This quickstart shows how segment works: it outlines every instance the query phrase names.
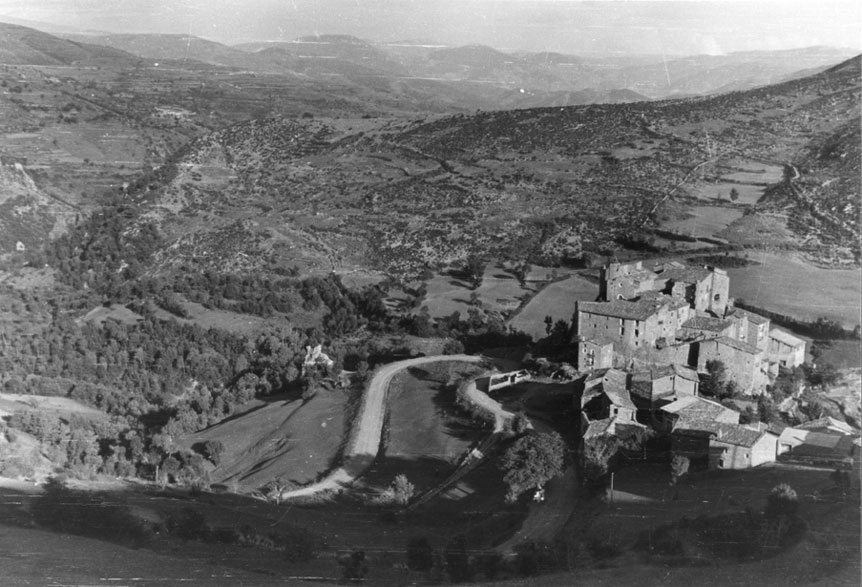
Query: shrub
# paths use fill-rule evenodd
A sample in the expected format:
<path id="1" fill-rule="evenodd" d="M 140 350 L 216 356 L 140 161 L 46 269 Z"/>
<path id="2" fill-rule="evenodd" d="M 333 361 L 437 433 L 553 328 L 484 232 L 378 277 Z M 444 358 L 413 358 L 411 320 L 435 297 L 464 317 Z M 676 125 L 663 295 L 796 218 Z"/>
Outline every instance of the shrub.
<path id="1" fill-rule="evenodd" d="M 674 455 L 671 461 L 671 484 L 675 485 L 680 478 L 688 473 L 690 464 L 690 458 L 680 455 Z"/>

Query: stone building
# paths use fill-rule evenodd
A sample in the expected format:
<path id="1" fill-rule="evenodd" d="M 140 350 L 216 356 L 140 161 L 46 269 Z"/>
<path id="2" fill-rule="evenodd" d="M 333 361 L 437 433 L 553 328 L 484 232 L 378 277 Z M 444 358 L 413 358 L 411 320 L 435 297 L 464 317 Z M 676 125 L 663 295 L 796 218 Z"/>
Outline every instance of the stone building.
<path id="1" fill-rule="evenodd" d="M 728 297 L 729 279 L 724 270 L 708 267 L 690 267 L 674 262 L 647 268 L 640 262 L 626 264 L 612 263 L 602 269 L 599 301 L 575 303 L 574 323 L 577 369 L 584 370 L 612 367 L 641 371 L 657 366 L 677 364 L 705 373 L 707 361 L 716 360 L 724 362 L 728 377 L 742 393 L 759 393 L 769 381 L 769 358 L 779 356 L 786 364 L 794 364 L 798 347 L 781 346 L 769 336 L 769 320 L 755 314 L 733 308 Z"/>
<path id="2" fill-rule="evenodd" d="M 644 267 L 642 261 L 629 264 L 612 263 L 602 269 L 600 281 L 600 299 L 607 301 L 632 299 L 650 291 L 663 293 L 685 301 L 692 309 L 703 312 L 709 312 L 716 316 L 724 316 L 729 302 L 729 278 L 724 270 L 711 267 L 692 267 L 676 262 L 657 265 L 651 270 Z"/>
<path id="3" fill-rule="evenodd" d="M 790 334 L 785 331 L 774 328 L 769 333 L 768 357 L 770 362 L 777 363 L 780 367 L 791 368 L 804 364 L 806 343 L 802 340 Z"/>
<path id="4" fill-rule="evenodd" d="M 670 403 L 684 396 L 696 396 L 699 384 L 699 378 L 697 372 L 681 365 L 674 364 L 667 366 L 652 367 L 642 371 L 632 372 L 629 387 L 633 401 L 640 409 L 653 410 Z"/>
<path id="5" fill-rule="evenodd" d="M 768 372 L 764 369 L 767 365 L 765 353 L 756 347 L 729 337 L 722 336 L 717 338 L 705 340 L 696 343 L 696 363 L 698 371 L 705 372 L 707 361 L 721 361 L 725 366 L 725 374 L 728 381 L 733 381 L 740 391 L 748 393 L 763 389 L 769 382 Z"/>

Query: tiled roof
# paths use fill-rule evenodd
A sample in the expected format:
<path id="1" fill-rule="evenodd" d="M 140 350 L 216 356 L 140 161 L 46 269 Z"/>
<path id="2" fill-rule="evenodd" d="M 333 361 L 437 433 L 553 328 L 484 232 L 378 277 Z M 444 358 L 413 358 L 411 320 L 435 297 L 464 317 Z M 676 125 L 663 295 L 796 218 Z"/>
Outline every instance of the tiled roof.
<path id="1" fill-rule="evenodd" d="M 692 283 L 697 283 L 706 279 L 712 274 L 711 270 L 704 267 L 669 267 L 659 273 L 659 278 L 672 280 L 677 282 Z"/>
<path id="2" fill-rule="evenodd" d="M 734 349 L 748 354 L 755 355 L 763 352 L 757 347 L 735 339 L 726 336 L 722 336 L 714 339 L 716 343 L 728 346 Z"/>
<path id="3" fill-rule="evenodd" d="M 735 413 L 735 411 L 715 402 L 696 396 L 684 396 L 660 408 L 664 412 L 678 415 L 677 427 L 686 428 L 690 428 L 694 424 L 700 424 L 704 423 L 709 424 L 714 423 L 719 416 L 726 412 L 731 412 Z"/>
<path id="4" fill-rule="evenodd" d="M 842 436 L 812 431 L 796 428 L 786 428 L 779 437 L 779 443 L 791 446 L 791 454 L 806 455 L 850 455 L 855 438 L 851 436 Z"/>
<path id="5" fill-rule="evenodd" d="M 755 313 L 738 308 L 734 308 L 731 315 L 734 316 L 744 316 L 748 318 L 749 322 L 757 325 L 761 324 L 765 324 L 771 321 L 767 318 Z"/>
<path id="6" fill-rule="evenodd" d="M 697 372 L 693 369 L 677 364 L 672 364 L 670 367 L 674 372 L 676 376 L 686 379 L 690 381 L 699 382 L 699 378 Z"/>
<path id="7" fill-rule="evenodd" d="M 579 302 L 578 311 L 586 313 L 606 316 L 630 320 L 638 320 L 642 321 L 657 313 L 662 306 L 670 306 L 674 308 L 680 305 L 680 300 L 668 296 L 661 295 L 657 296 L 645 296 L 639 299 L 630 301 L 616 300 L 605 302 Z M 682 305 L 686 305 L 683 301 Z"/>
<path id="8" fill-rule="evenodd" d="M 721 319 L 703 316 L 696 316 L 689 319 L 682 324 L 682 328 L 687 328 L 699 330 L 703 330 L 713 332 L 721 332 L 732 326 L 732 323 L 728 320 Z"/>
<path id="9" fill-rule="evenodd" d="M 695 370 L 676 364 L 650 367 L 648 370 L 636 372 L 632 374 L 632 382 L 649 382 L 672 376 L 678 376 L 688 380 L 698 382 L 699 378 Z"/>
<path id="10" fill-rule="evenodd" d="M 778 341 L 793 347 L 802 346 L 806 342 L 785 331 L 775 328 L 770 331 L 770 338 Z"/>
<path id="11" fill-rule="evenodd" d="M 715 435 L 713 438 L 715 441 L 749 448 L 755 445 L 766 433 L 766 431 L 762 431 L 739 425 L 716 423 L 713 430 Z"/>
<path id="12" fill-rule="evenodd" d="M 854 434 L 854 429 L 847 423 L 828 416 L 800 424 L 796 428 L 808 430 L 815 430 L 837 432 L 835 433 L 850 435 Z"/>
<path id="13" fill-rule="evenodd" d="M 709 434 L 712 440 L 717 442 L 750 448 L 766 434 L 766 430 L 761 430 L 742 425 L 721 423 L 709 420 L 697 420 L 675 428 L 673 433 L 680 434 L 689 434 L 700 435 Z"/>
<path id="14" fill-rule="evenodd" d="M 582 397 L 582 406 L 596 397 L 603 394 L 607 396 L 610 402 L 616 406 L 629 408 L 633 410 L 636 408 L 631 400 L 627 387 L 628 373 L 615 369 L 608 369 L 602 375 L 600 381 L 595 378 L 588 378 L 587 388 Z"/>
<path id="15" fill-rule="evenodd" d="M 607 419 L 593 421 L 589 423 L 583 437 L 585 439 L 611 433 L 609 430 L 612 426 L 614 418 L 605 418 Z"/>

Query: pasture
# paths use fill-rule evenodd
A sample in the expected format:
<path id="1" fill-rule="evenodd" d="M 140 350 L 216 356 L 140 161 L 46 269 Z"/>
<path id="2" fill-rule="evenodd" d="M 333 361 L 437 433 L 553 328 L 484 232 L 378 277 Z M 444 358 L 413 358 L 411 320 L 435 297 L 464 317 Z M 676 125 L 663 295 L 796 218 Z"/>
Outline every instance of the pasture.
<path id="1" fill-rule="evenodd" d="M 859 314 L 862 307 L 862 291 L 859 286 L 862 281 L 862 269 L 825 269 L 813 266 L 792 255 L 761 252 L 753 252 L 747 257 L 759 264 L 744 267 L 727 269 L 730 280 L 730 295 L 755 306 L 809 321 L 822 317 L 838 321 L 846 328 L 852 328 L 859 323 Z"/>
<path id="2" fill-rule="evenodd" d="M 396 375 L 389 387 L 388 425 L 384 443 L 384 453 L 363 477 L 363 481 L 372 487 L 381 488 L 388 486 L 396 475 L 403 472 L 416 487 L 417 491 L 428 489 L 444 480 L 470 448 L 484 436 L 485 432 L 471 423 L 455 405 L 454 389 L 446 385 L 451 381 L 457 381 L 482 371 L 476 364 L 443 362 L 411 368 Z"/>
<path id="3" fill-rule="evenodd" d="M 731 203 L 730 191 L 735 189 L 738 195 L 735 204 L 748 206 L 756 204 L 763 194 L 766 186 L 779 182 L 783 177 L 783 167 L 774 165 L 765 164 L 743 159 L 721 160 L 713 169 L 713 178 L 710 180 L 706 178 L 694 185 L 687 186 L 688 191 L 696 198 L 706 200 L 723 200 Z"/>
<path id="4" fill-rule="evenodd" d="M 109 417 L 102 411 L 85 405 L 69 398 L 61 397 L 13 393 L 0 393 L 0 415 L 4 412 L 10 413 L 21 411 L 36 411 L 42 413 L 53 413 L 59 416 L 67 418 L 74 414 L 87 419 L 98 420 L 105 420 Z"/>
<path id="5" fill-rule="evenodd" d="M 184 439 L 183 444 L 189 447 L 210 440 L 220 440 L 226 447 L 220 463 L 212 473 L 212 481 L 233 484 L 246 491 L 257 489 L 277 477 L 296 486 L 306 484 L 328 469 L 337 455 L 345 434 L 345 407 L 349 395 L 341 390 L 321 391 L 308 401 L 271 398 L 266 402 L 256 399 L 246 411 Z"/>
<path id="6" fill-rule="evenodd" d="M 574 301 L 593 301 L 597 298 L 599 291 L 599 285 L 578 275 L 573 275 L 563 280 L 555 282 L 547 286 L 531 299 L 527 304 L 509 323 L 512 328 L 523 331 L 537 340 L 546 336 L 544 318 L 550 315 L 554 321 L 561 320 L 571 322 L 574 310 Z"/>
<path id="7" fill-rule="evenodd" d="M 743 211 L 738 208 L 734 208 L 718 206 L 697 206 L 692 208 L 688 217 L 683 219 L 670 221 L 663 225 L 662 228 L 682 235 L 696 237 L 713 237 L 743 216 Z"/>
<path id="8" fill-rule="evenodd" d="M 421 304 L 427 306 L 431 317 L 436 318 L 448 316 L 456 311 L 461 313 L 461 317 L 466 317 L 468 311 L 471 307 L 471 296 L 475 293 L 481 308 L 487 311 L 511 312 L 517 309 L 521 303 L 521 297 L 528 293 L 520 284 L 516 278 L 499 265 L 489 265 L 484 271 L 482 283 L 476 290 L 472 289 L 469 284 L 448 274 L 435 274 L 427 283 L 427 292 Z"/>
<path id="9" fill-rule="evenodd" d="M 787 227 L 787 217 L 781 214 L 760 213 L 743 216 L 730 224 L 727 228 L 715 235 L 737 245 L 757 247 L 764 246 L 796 246 L 798 242 L 797 238 Z"/>

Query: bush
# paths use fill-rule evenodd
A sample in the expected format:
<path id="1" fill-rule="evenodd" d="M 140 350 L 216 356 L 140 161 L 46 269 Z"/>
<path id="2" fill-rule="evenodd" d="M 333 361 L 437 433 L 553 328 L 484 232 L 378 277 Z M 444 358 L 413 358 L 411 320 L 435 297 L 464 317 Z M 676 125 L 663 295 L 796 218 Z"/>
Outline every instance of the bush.
<path id="1" fill-rule="evenodd" d="M 675 485 L 680 478 L 688 473 L 690 465 L 690 458 L 680 455 L 674 455 L 671 461 L 671 484 Z"/>
<path id="2" fill-rule="evenodd" d="M 415 487 L 407 478 L 404 474 L 398 474 L 395 478 L 391 486 L 395 502 L 400 505 L 406 505 L 414 495 Z"/>

